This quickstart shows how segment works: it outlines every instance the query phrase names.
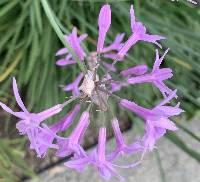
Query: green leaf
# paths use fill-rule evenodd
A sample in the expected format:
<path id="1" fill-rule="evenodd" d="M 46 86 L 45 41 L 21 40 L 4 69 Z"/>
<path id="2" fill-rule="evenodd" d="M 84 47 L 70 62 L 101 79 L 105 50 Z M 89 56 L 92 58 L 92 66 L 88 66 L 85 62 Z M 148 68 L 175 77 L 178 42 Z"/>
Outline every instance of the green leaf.
<path id="1" fill-rule="evenodd" d="M 178 147 L 184 152 L 189 155 L 189 156 L 193 158 L 198 162 L 200 163 L 200 153 L 189 147 L 187 145 L 181 138 L 172 132 L 169 132 L 165 135 L 167 139 L 168 139 Z"/>

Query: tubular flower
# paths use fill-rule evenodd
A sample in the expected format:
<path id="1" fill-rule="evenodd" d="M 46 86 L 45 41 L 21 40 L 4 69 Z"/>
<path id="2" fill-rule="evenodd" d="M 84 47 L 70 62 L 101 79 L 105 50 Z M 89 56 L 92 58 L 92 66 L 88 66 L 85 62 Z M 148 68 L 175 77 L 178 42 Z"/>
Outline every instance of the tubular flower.
<path id="1" fill-rule="evenodd" d="M 147 150 L 153 150 L 156 140 L 163 136 L 166 132 L 166 129 L 170 130 L 175 131 L 178 129 L 175 125 L 169 118 L 170 117 L 175 116 L 180 114 L 183 110 L 179 108 L 179 103 L 178 105 L 174 107 L 170 106 L 165 106 L 168 102 L 176 96 L 176 90 L 172 92 L 172 93 L 153 109 L 146 109 L 134 103 L 124 99 L 120 101 L 121 106 L 128 109 L 132 111 L 145 120 L 145 134 L 142 140 L 145 148 Z"/>
<path id="2" fill-rule="evenodd" d="M 125 35 L 124 33 L 120 33 L 122 34 L 118 34 L 115 39 L 113 43 L 112 43 L 108 46 L 103 48 L 102 53 L 105 53 L 116 50 L 117 51 L 119 51 L 123 45 L 123 43 L 121 43 Z"/>
<path id="3" fill-rule="evenodd" d="M 80 93 L 79 89 L 79 85 L 81 81 L 83 78 L 83 73 L 80 73 L 74 81 L 73 83 L 69 84 L 62 89 L 65 91 L 72 91 L 72 95 L 75 96 L 79 95 Z"/>
<path id="4" fill-rule="evenodd" d="M 42 122 L 47 119 L 58 113 L 62 110 L 62 106 L 63 105 L 59 104 L 51 108 L 39 113 L 31 113 L 27 110 L 22 101 L 18 91 L 17 84 L 15 78 L 13 78 L 13 90 L 16 101 L 18 105 L 18 106 L 23 110 L 19 112 L 15 112 L 11 110 L 11 109 L 1 102 L 0 101 L 0 106 L 7 112 L 15 116 L 21 120 L 16 124 L 16 126 L 18 130 L 21 135 L 27 135 L 31 144 L 31 149 L 35 149 L 39 158 L 40 156 L 41 158 L 42 154 L 39 149 L 39 143 L 45 143 L 45 138 L 44 141 L 41 137 L 38 144 L 38 133 L 43 133 L 46 135 L 51 136 L 52 134 L 52 132 L 50 132 L 41 126 L 41 122 Z M 46 145 L 49 147 L 55 148 L 55 145 Z"/>
<path id="5" fill-rule="evenodd" d="M 75 129 L 74 129 L 72 133 L 68 138 L 58 137 L 57 139 L 57 143 L 59 147 L 59 148 L 56 153 L 56 156 L 63 157 L 69 156 L 71 154 L 75 152 L 75 153 L 79 155 L 83 152 L 81 152 L 80 142 L 89 124 L 89 114 L 88 112 L 84 112 L 81 117 L 79 122 Z"/>
<path id="6" fill-rule="evenodd" d="M 116 142 L 116 148 L 108 157 L 109 160 L 111 160 L 115 159 L 118 155 L 123 154 L 132 154 L 137 152 L 141 152 L 143 148 L 142 147 L 139 142 L 134 142 L 134 143 L 130 145 L 126 145 L 122 134 L 121 132 L 117 118 L 114 118 L 112 122 L 112 127 L 113 129 Z"/>
<path id="7" fill-rule="evenodd" d="M 38 144 L 38 149 L 41 155 L 44 156 L 49 148 L 49 147 L 58 149 L 58 145 L 54 144 L 53 143 L 54 139 L 56 138 L 56 134 L 59 132 L 61 132 L 68 128 L 72 123 L 75 117 L 79 111 L 80 110 L 80 106 L 78 103 L 68 114 L 59 121 L 55 123 L 48 127 L 45 125 L 43 125 L 43 126 L 45 130 L 38 130 L 38 132 L 36 136 L 35 135 L 37 146 Z M 30 146 L 31 149 L 34 149 L 34 143 L 31 143 Z"/>
<path id="8" fill-rule="evenodd" d="M 71 46 L 74 50 L 77 55 L 81 61 L 83 61 L 85 56 L 85 54 L 80 44 L 87 36 L 87 34 L 80 35 L 80 37 L 77 37 L 77 29 L 74 27 L 72 32 L 69 36 L 65 35 L 65 39 L 69 42 Z M 57 60 L 56 64 L 59 66 L 63 66 L 72 64 L 76 64 L 76 61 L 73 59 L 71 54 L 69 53 L 67 48 L 63 48 L 59 50 L 58 50 L 56 54 L 56 56 L 61 56 L 66 55 L 66 57 L 62 59 Z"/>
<path id="9" fill-rule="evenodd" d="M 108 31 L 111 24 L 111 12 L 110 5 L 106 4 L 108 5 L 104 5 L 101 9 L 99 15 L 98 23 L 99 27 L 99 33 L 97 47 L 97 52 L 100 53 L 102 52 L 104 45 L 104 43 L 107 31 Z"/>
<path id="10" fill-rule="evenodd" d="M 173 76 L 172 71 L 170 68 L 159 68 L 164 58 L 164 57 L 168 51 L 167 49 L 164 54 L 160 59 L 159 57 L 158 50 L 156 50 L 156 57 L 155 62 L 153 66 L 152 72 L 150 74 L 146 74 L 134 77 L 131 77 L 126 81 L 130 84 L 135 84 L 148 82 L 152 83 L 160 90 L 165 98 L 167 93 L 168 95 L 173 91 L 167 87 L 167 86 L 162 82 L 172 77 Z M 127 74 L 130 70 L 128 70 L 124 73 L 125 72 L 122 72 L 123 76 Z"/>
<path id="11" fill-rule="evenodd" d="M 120 73 L 123 77 L 134 76 L 132 75 L 136 76 L 145 74 L 147 72 L 148 68 L 146 65 L 137 65 L 139 66 L 135 66 L 130 68 L 126 70 L 121 71 Z"/>
<path id="12" fill-rule="evenodd" d="M 71 92 L 72 96 L 62 104 L 58 104 L 40 113 L 30 113 L 23 103 L 18 91 L 16 80 L 13 77 L 13 87 L 14 95 L 18 105 L 22 110 L 16 113 L 0 101 L 1 108 L 10 114 L 20 119 L 16 125 L 20 135 L 26 135 L 30 142 L 30 148 L 36 151 L 38 157 L 44 157 L 49 148 L 54 148 L 56 157 L 62 157 L 71 156 L 72 158 L 64 163 L 65 166 L 76 170 L 82 172 L 86 166 L 90 166 L 96 169 L 102 178 L 109 179 L 116 176 L 120 181 L 124 180 L 117 171 L 118 168 L 133 168 L 141 164 L 145 154 L 155 148 L 157 140 L 164 136 L 167 130 L 175 131 L 179 128 L 171 121 L 171 117 L 179 115 L 183 111 L 180 107 L 179 103 L 175 106 L 170 106 L 171 100 L 177 97 L 176 90 L 172 90 L 163 82 L 173 76 L 171 68 L 162 68 L 161 64 L 168 50 L 160 58 L 158 49 L 156 52 L 156 59 L 151 70 L 146 64 L 134 65 L 130 63 L 128 67 L 123 66 L 123 70 L 120 70 L 117 64 L 120 60 L 120 65 L 124 63 L 128 51 L 139 41 L 143 41 L 152 43 L 161 46 L 158 41 L 165 38 L 158 35 L 153 35 L 147 34 L 146 27 L 140 22 L 136 21 L 133 6 L 130 7 L 131 27 L 132 33 L 125 43 L 122 42 L 125 35 L 124 33 L 117 34 L 113 42 L 105 46 L 106 35 L 111 25 L 111 10 L 110 5 L 106 4 L 100 10 L 98 21 L 99 34 L 98 35 L 97 48 L 86 54 L 81 44 L 83 40 L 87 37 L 87 34 L 83 34 L 78 37 L 76 28 L 72 28 L 72 32 L 64 37 L 80 61 L 78 65 L 82 64 L 81 69 L 85 73 L 76 71 L 77 75 L 75 80 L 63 87 L 63 91 Z M 161 93 L 163 97 L 160 103 L 148 109 L 115 94 L 121 90 L 142 83 L 150 83 L 157 87 Z M 120 128 L 119 122 L 117 118 L 117 114 L 113 113 L 112 108 L 110 104 L 114 100 L 118 103 L 119 107 L 131 111 L 144 120 L 144 132 L 143 136 L 127 143 Z M 100 119 L 104 118 L 112 118 L 111 123 L 115 140 L 115 146 L 111 152 L 106 152 L 106 127 L 105 120 L 100 120 L 101 126 L 99 130 L 98 143 L 97 147 L 90 153 L 84 150 L 80 143 L 83 139 L 90 122 L 97 122 L 98 118 L 91 117 L 94 111 L 99 111 Z M 62 57 L 55 63 L 60 66 L 73 65 L 75 66 L 77 62 L 73 58 L 71 52 L 66 48 L 62 48 L 56 52 L 56 56 Z M 73 102 L 77 103 L 68 113 L 57 122 L 50 125 L 45 124 L 45 120 L 61 112 L 64 107 Z M 136 161 L 125 165 L 117 164 L 118 158 L 123 155 L 137 155 L 142 155 Z M 75 119 L 79 119 L 78 123 L 74 126 L 69 136 L 59 135 L 69 129 Z"/>
<path id="13" fill-rule="evenodd" d="M 118 57 L 121 58 L 123 58 L 130 48 L 134 45 L 139 41 L 144 41 L 153 43 L 161 47 L 161 46 L 157 41 L 162 39 L 166 39 L 164 37 L 157 35 L 150 35 L 146 33 L 146 28 L 141 22 L 137 22 L 135 19 L 135 15 L 133 7 L 133 5 L 132 4 L 130 9 L 131 25 L 131 29 L 133 34 L 129 37 L 129 39 L 125 42 L 123 46 L 118 53 Z"/>

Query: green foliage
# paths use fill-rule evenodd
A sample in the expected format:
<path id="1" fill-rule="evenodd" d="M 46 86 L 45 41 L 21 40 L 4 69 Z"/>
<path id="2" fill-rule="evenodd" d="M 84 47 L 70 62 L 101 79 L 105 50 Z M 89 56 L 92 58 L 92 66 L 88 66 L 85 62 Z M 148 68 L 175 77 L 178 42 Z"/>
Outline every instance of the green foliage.
<path id="1" fill-rule="evenodd" d="M 24 154 L 25 152 L 18 147 L 15 146 L 18 146 L 21 142 L 21 140 L 15 139 L 16 140 L 0 139 L 0 181 L 7 182 L 11 182 L 15 181 L 20 180 L 19 175 L 21 172 L 24 175 L 31 177 L 35 176 L 34 175 L 33 171 L 32 171 L 23 159 Z"/>
<path id="2" fill-rule="evenodd" d="M 23 98 L 30 111 L 37 112 L 63 101 L 68 94 L 62 92 L 58 85 L 65 84 L 71 82 L 80 70 L 77 66 L 69 66 L 60 68 L 55 65 L 56 58 L 55 53 L 62 45 L 47 18 L 41 4 L 40 0 L 0 0 L 0 56 L 1 60 L 0 71 L 0 100 L 14 107 L 15 103 L 11 87 L 11 77 L 16 76 Z M 161 34 L 168 39 L 162 42 L 165 48 L 169 47 L 170 51 L 166 57 L 164 65 L 172 67 L 174 71 L 174 78 L 167 83 L 173 88 L 178 88 L 180 98 L 182 107 L 188 116 L 192 116 L 200 105 L 200 51 L 199 53 L 200 46 L 199 42 L 200 38 L 200 17 L 199 19 L 200 10 L 196 7 L 185 2 L 173 2 L 165 0 L 157 1 L 158 0 L 139 1 L 135 0 L 137 18 L 143 22 L 151 33 Z M 110 43 L 118 32 L 125 32 L 127 36 L 130 34 L 130 24 L 129 15 L 130 1 L 81 1 L 49 0 L 49 3 L 54 13 L 56 22 L 64 33 L 71 31 L 73 25 L 78 28 L 80 33 L 88 33 L 89 37 L 85 42 L 85 46 L 91 51 L 96 50 L 95 44 L 97 39 L 98 34 L 97 21 L 98 13 L 102 3 L 109 2 L 112 6 L 112 27 L 108 34 L 107 42 Z M 12 160 L 22 158 L 21 152 L 17 149 L 10 151 L 9 140 L 2 140 L 0 143 L 0 174 L 6 181 L 16 179 L 7 171 L 15 163 L 23 169 L 25 174 L 31 174 L 26 169 L 25 164 L 19 161 Z M 152 107 L 157 102 L 160 97 L 158 90 L 147 84 L 140 86 L 134 86 L 130 88 L 122 90 L 121 95 L 127 98 L 133 99 L 145 107 Z M 132 49 L 127 60 L 122 64 L 118 65 L 121 70 L 136 64 L 146 63 L 151 67 L 153 63 L 155 52 L 154 46 L 141 42 Z M 189 155 L 195 154 L 189 150 L 176 138 L 172 135 L 167 135 L 176 144 L 189 151 Z M 13 125 L 9 121 L 10 117 L 7 117 L 7 121 L 3 131 L 8 134 Z M 187 132 L 192 133 L 192 131 L 186 130 Z"/>

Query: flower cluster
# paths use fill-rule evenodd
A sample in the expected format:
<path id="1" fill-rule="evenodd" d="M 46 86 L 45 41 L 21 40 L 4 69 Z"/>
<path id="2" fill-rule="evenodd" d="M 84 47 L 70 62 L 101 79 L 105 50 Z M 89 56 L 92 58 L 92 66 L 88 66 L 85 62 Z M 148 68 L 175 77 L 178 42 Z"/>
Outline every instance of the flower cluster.
<path id="1" fill-rule="evenodd" d="M 22 111 L 16 113 L 0 101 L 0 106 L 6 111 L 20 119 L 16 126 L 21 135 L 27 135 L 30 142 L 30 148 L 36 151 L 38 157 L 44 157 L 49 148 L 54 148 L 56 157 L 64 157 L 73 155 L 73 158 L 65 163 L 65 166 L 81 171 L 88 165 L 95 167 L 103 178 L 108 179 L 113 176 L 123 180 L 123 178 L 117 173 L 117 168 L 132 168 L 141 163 L 145 153 L 154 149 L 156 141 L 166 133 L 166 130 L 176 131 L 178 129 L 174 123 L 169 118 L 178 115 L 184 111 L 179 108 L 179 103 L 175 106 L 168 105 L 173 98 L 177 98 L 176 91 L 168 88 L 164 81 L 172 77 L 172 70 L 169 68 L 160 68 L 161 64 L 168 50 L 165 51 L 164 55 L 160 57 L 157 48 L 154 64 L 152 70 L 148 71 L 147 65 L 137 65 L 124 70 L 119 70 L 114 66 L 119 62 L 124 62 L 128 52 L 138 41 L 142 41 L 152 43 L 161 48 L 162 48 L 158 41 L 165 38 L 159 35 L 154 35 L 147 33 L 146 27 L 140 22 L 136 21 L 133 5 L 130 9 L 131 29 L 132 33 L 125 42 L 122 43 L 125 33 L 118 34 L 113 42 L 109 45 L 105 47 L 105 41 L 106 35 L 111 25 L 111 11 L 110 7 L 107 3 L 100 10 L 98 21 L 99 33 L 97 45 L 97 50 L 87 55 L 80 43 L 87 37 L 87 34 L 77 36 L 77 29 L 73 28 L 72 33 L 64 36 L 85 68 L 88 68 L 86 73 L 80 72 L 75 80 L 71 83 L 62 88 L 65 92 L 72 92 L 73 97 L 61 104 L 58 104 L 40 113 L 30 113 L 24 105 L 19 94 L 15 78 L 13 78 L 13 90 L 17 103 Z M 104 114 L 105 112 L 112 113 L 108 103 L 108 99 L 116 99 L 120 108 L 130 110 L 144 120 L 145 129 L 144 130 L 144 136 L 130 144 L 126 143 L 120 129 L 118 120 L 116 116 L 112 115 L 113 119 L 111 120 L 114 135 L 116 140 L 116 148 L 110 153 L 106 153 L 106 127 L 102 124 L 99 130 L 98 146 L 90 153 L 86 152 L 80 144 L 89 125 L 93 106 L 99 110 Z M 132 101 L 118 97 L 115 93 L 123 87 L 141 83 L 150 83 L 159 89 L 163 96 L 163 100 L 152 109 L 143 108 Z M 47 126 L 43 121 L 62 111 L 63 107 L 75 100 L 81 101 L 73 107 L 70 112 L 53 125 Z M 70 52 L 67 48 L 61 48 L 55 55 L 62 57 L 55 63 L 59 66 L 65 66 L 77 63 Z M 142 155 L 136 162 L 125 165 L 117 165 L 115 162 L 118 157 L 123 154 L 131 155 L 138 153 Z M 81 113 L 81 115 L 78 123 L 72 132 L 68 137 L 64 137 L 57 134 L 68 129 L 73 122 Z M 83 110 L 86 104 L 88 105 L 87 109 Z"/>

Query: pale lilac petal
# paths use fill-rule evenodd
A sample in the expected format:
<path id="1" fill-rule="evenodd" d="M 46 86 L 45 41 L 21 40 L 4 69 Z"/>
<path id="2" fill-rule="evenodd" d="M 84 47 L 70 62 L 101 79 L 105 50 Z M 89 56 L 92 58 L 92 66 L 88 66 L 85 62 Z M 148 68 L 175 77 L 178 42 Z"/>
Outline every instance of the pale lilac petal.
<path id="1" fill-rule="evenodd" d="M 155 113 L 154 113 L 150 110 L 142 107 L 133 102 L 131 102 L 125 99 L 122 99 L 120 102 L 120 106 L 121 106 L 134 112 L 140 116 L 140 117 L 145 118 L 148 116 L 149 117 L 154 117 L 155 115 Z"/>
<path id="2" fill-rule="evenodd" d="M 153 125 L 157 127 L 163 128 L 174 131 L 178 130 L 178 129 L 174 123 L 168 119 L 164 118 L 161 118 L 161 119 L 154 121 L 153 120 Z"/>
<path id="3" fill-rule="evenodd" d="M 153 72 L 152 73 L 153 78 L 154 76 L 155 81 L 161 80 L 160 81 L 166 80 L 172 77 L 173 76 L 172 71 L 172 69 L 168 68 L 164 68 L 157 70 Z"/>
<path id="4" fill-rule="evenodd" d="M 79 122 L 75 129 L 73 131 L 71 135 L 69 136 L 73 137 L 73 135 L 76 139 L 73 141 L 80 142 L 83 137 L 86 130 L 89 124 L 89 112 L 86 111 L 85 110 L 82 114 Z"/>
<path id="5" fill-rule="evenodd" d="M 143 151 L 143 149 L 140 143 L 138 142 L 136 142 L 130 145 L 126 145 L 124 141 L 124 139 L 119 126 L 118 120 L 116 118 L 114 119 L 113 119 L 112 123 L 112 127 L 114 132 L 116 143 L 116 149 L 106 158 L 110 161 L 114 160 L 120 153 L 124 154 L 124 153 L 128 154 L 132 154 L 134 153 Z"/>
<path id="6" fill-rule="evenodd" d="M 18 130 L 20 135 L 25 135 L 27 131 L 27 129 L 29 125 L 27 123 L 26 125 L 26 120 L 22 120 L 16 123 L 16 127 Z"/>
<path id="7" fill-rule="evenodd" d="M 55 115 L 62 111 L 62 105 L 58 104 L 59 105 L 55 105 L 55 106 L 44 111 L 37 114 L 36 113 L 37 121 L 40 122 L 41 122 L 53 116 L 54 115 Z"/>
<path id="8" fill-rule="evenodd" d="M 80 143 L 89 124 L 89 112 L 85 111 L 86 112 L 83 112 L 80 118 L 79 122 L 68 138 L 57 137 L 57 143 L 59 147 L 59 149 L 57 150 L 55 155 L 60 157 L 64 157 L 69 155 L 75 152 L 77 155 L 82 154 L 82 151 L 80 147 Z"/>
<path id="9" fill-rule="evenodd" d="M 142 75 L 146 73 L 148 69 L 147 65 L 137 65 L 139 66 L 135 66 L 123 71 L 122 70 L 120 74 L 125 77 L 132 75 Z"/>
<path id="10" fill-rule="evenodd" d="M 87 34 L 83 34 L 79 36 L 78 39 L 80 43 L 85 39 L 86 39 L 88 35 Z"/>
<path id="11" fill-rule="evenodd" d="M 76 61 L 72 60 L 61 59 L 56 61 L 56 65 L 61 66 L 71 65 L 72 64 L 76 64 Z"/>
<path id="12" fill-rule="evenodd" d="M 177 89 L 174 89 L 176 90 L 172 91 L 170 95 L 159 103 L 157 106 L 162 106 L 169 103 L 172 99 L 176 97 Z"/>
<path id="13" fill-rule="evenodd" d="M 79 87 L 79 85 L 84 76 L 83 73 L 80 73 L 74 81 L 70 84 L 69 84 L 62 89 L 65 91 L 72 91 L 73 96 L 76 96 L 80 94 Z"/>
<path id="14" fill-rule="evenodd" d="M 134 8 L 132 4 L 130 10 L 131 26 L 132 32 L 134 32 L 136 20 L 135 15 Z"/>
<path id="15" fill-rule="evenodd" d="M 178 115 L 184 111 L 182 109 L 170 106 L 158 106 L 160 107 L 156 107 L 152 110 L 159 112 L 164 114 L 163 115 L 167 117 L 174 116 Z"/>
<path id="16" fill-rule="evenodd" d="M 122 86 L 122 84 L 121 83 L 117 83 L 113 82 L 109 85 L 111 85 L 111 93 L 121 90 Z"/>
<path id="17" fill-rule="evenodd" d="M 64 118 L 60 119 L 63 120 L 63 124 L 61 128 L 61 131 L 63 131 L 67 129 L 72 123 L 76 116 L 80 110 L 80 104 L 79 104 L 75 105 L 75 106 Z"/>
<path id="18" fill-rule="evenodd" d="M 127 53 L 130 48 L 135 44 L 136 44 L 139 39 L 139 36 L 134 34 L 132 34 L 124 44 L 122 48 L 121 48 L 117 54 L 119 59 L 125 58 L 124 57 Z"/>
<path id="19" fill-rule="evenodd" d="M 0 102 L 0 105 L 4 111 L 8 112 L 8 113 L 13 115 L 17 117 L 22 119 L 25 118 L 24 113 L 22 112 L 15 112 L 5 105 L 4 103 Z"/>
<path id="20" fill-rule="evenodd" d="M 109 54 L 103 54 L 103 57 L 106 58 L 114 60 L 122 61 L 123 59 L 118 57 L 118 54 L 114 54 L 113 52 L 113 54 L 111 53 Z"/>
<path id="21" fill-rule="evenodd" d="M 80 93 L 79 89 L 77 87 L 72 90 L 72 95 L 74 96 L 78 96 Z"/>
<path id="22" fill-rule="evenodd" d="M 67 48 L 63 48 L 61 49 L 56 52 L 56 56 L 58 56 L 63 55 L 68 53 L 68 49 Z"/>
<path id="23" fill-rule="evenodd" d="M 74 119 L 78 113 L 80 109 L 80 104 L 77 104 L 67 115 L 60 119 L 61 120 L 53 124 L 49 127 L 53 132 L 57 133 L 57 132 L 66 130 L 72 123 Z"/>
<path id="24" fill-rule="evenodd" d="M 100 11 L 98 21 L 99 29 L 99 33 L 97 47 L 97 52 L 100 53 L 102 52 L 104 45 L 104 43 L 107 31 L 108 31 L 111 23 L 111 12 L 110 5 L 107 4 L 103 6 Z"/>
<path id="25" fill-rule="evenodd" d="M 90 163 L 88 159 L 86 158 L 81 158 L 79 159 L 71 160 L 64 163 L 64 165 L 70 168 L 75 169 L 80 172 L 81 171 L 85 168 L 84 167 Z"/>
<path id="26" fill-rule="evenodd" d="M 168 52 L 169 51 L 169 47 L 164 53 L 162 57 L 160 59 L 159 57 L 159 53 L 157 49 L 156 50 L 156 57 L 155 62 L 153 66 L 153 71 L 158 70 L 164 58 Z"/>
<path id="27" fill-rule="evenodd" d="M 165 99 L 167 97 L 166 94 L 170 95 L 172 92 L 172 90 L 166 86 L 163 82 L 157 81 L 155 81 L 153 82 L 156 87 L 160 90 L 164 97 Z"/>
<path id="28" fill-rule="evenodd" d="M 133 33 L 142 34 L 146 33 L 146 29 L 141 22 L 136 22 L 134 10 L 133 5 L 131 5 L 130 12 L 131 24 L 131 28 Z"/>
<path id="29" fill-rule="evenodd" d="M 41 159 L 42 155 L 39 150 L 38 146 L 36 142 L 35 134 L 35 130 L 34 129 L 30 129 L 29 133 L 28 131 L 27 133 L 27 137 L 28 135 L 29 141 L 30 141 L 32 145 L 31 149 L 34 149 L 36 151 L 37 155 L 37 157 L 40 157 Z"/>
<path id="30" fill-rule="evenodd" d="M 114 72 L 118 71 L 117 70 L 115 66 L 111 64 L 107 63 L 103 61 L 101 61 L 102 65 L 108 70 Z"/>
<path id="31" fill-rule="evenodd" d="M 112 122 L 112 126 L 114 133 L 116 141 L 117 147 L 119 147 L 120 148 L 123 144 L 124 146 L 124 140 L 119 126 L 119 122 L 118 122 L 117 118 L 114 118 Z"/>
<path id="32" fill-rule="evenodd" d="M 99 131 L 98 146 L 98 157 L 99 161 L 105 161 L 105 151 L 106 137 L 106 128 L 102 127 L 102 129 L 101 127 Z"/>
<path id="33" fill-rule="evenodd" d="M 115 39 L 113 43 L 112 43 L 108 46 L 103 48 L 102 53 L 104 53 L 116 50 L 120 50 L 123 45 L 122 43 L 121 43 L 123 39 L 125 34 L 123 32 L 122 34 L 118 34 Z"/>
<path id="34" fill-rule="evenodd" d="M 115 82 L 111 82 L 110 86 L 111 84 L 111 91 L 110 89 L 111 93 L 121 90 L 123 87 L 127 87 L 129 84 L 125 82 L 118 82 L 120 83 Z"/>
<path id="35" fill-rule="evenodd" d="M 38 131 L 35 135 L 35 136 L 37 147 L 41 157 L 44 157 L 46 154 L 49 148 L 58 149 L 58 146 L 54 144 L 53 143 L 54 138 L 55 138 L 54 134 L 48 131 L 51 129 L 47 130 L 45 128 L 42 130 Z M 30 149 L 35 149 L 35 147 L 31 139 L 30 143 L 31 141 L 30 145 Z"/>
<path id="36" fill-rule="evenodd" d="M 29 113 L 25 106 L 24 105 L 19 94 L 17 86 L 16 80 L 13 76 L 13 89 L 16 100 L 19 106 L 25 113 Z"/>
<path id="37" fill-rule="evenodd" d="M 84 50 L 82 48 L 78 39 L 77 34 L 77 30 L 74 26 L 72 33 L 72 34 L 69 35 L 68 38 L 70 44 L 73 49 L 81 61 L 83 61 L 85 56 Z"/>
<path id="38" fill-rule="evenodd" d="M 153 82 L 155 79 L 155 77 L 151 76 L 153 75 L 148 74 L 144 75 L 135 77 L 131 77 L 126 81 L 130 84 L 135 84 L 144 83 Z"/>
<path id="39" fill-rule="evenodd" d="M 64 55 L 68 53 L 68 49 L 67 48 L 63 48 L 61 49 L 56 52 L 56 56 L 59 56 Z M 82 36 L 81 34 L 79 38 L 78 36 L 78 40 L 80 44 L 87 36 L 87 34 L 82 34 Z M 68 42 L 70 34 L 69 36 L 65 35 L 65 38 Z M 72 56 L 69 52 L 70 59 Z"/>
<path id="40" fill-rule="evenodd" d="M 119 35 L 118 33 L 114 41 L 114 44 L 121 44 L 122 41 L 125 35 L 125 33 L 120 33 Z"/>
<path id="41" fill-rule="evenodd" d="M 153 43 L 160 47 L 161 49 L 162 47 L 157 41 L 161 40 L 166 39 L 165 37 L 157 35 L 153 35 L 145 34 L 141 36 L 140 35 L 140 39 L 147 42 Z"/>
<path id="42" fill-rule="evenodd" d="M 109 170 L 105 167 L 103 168 L 98 168 L 98 169 L 100 176 L 106 180 L 109 180 L 111 178 L 111 174 Z"/>
<path id="43" fill-rule="evenodd" d="M 61 137 L 57 139 L 57 143 L 56 144 L 58 145 L 58 149 L 55 154 L 55 156 L 61 157 L 65 157 L 71 154 L 73 151 L 69 146 L 69 138 L 65 138 L 61 139 Z"/>
<path id="44" fill-rule="evenodd" d="M 158 127 L 154 127 L 154 135 L 155 141 L 156 141 L 162 137 L 166 134 L 166 129 L 164 128 Z M 174 131 L 175 131 L 175 130 L 174 129 Z"/>

